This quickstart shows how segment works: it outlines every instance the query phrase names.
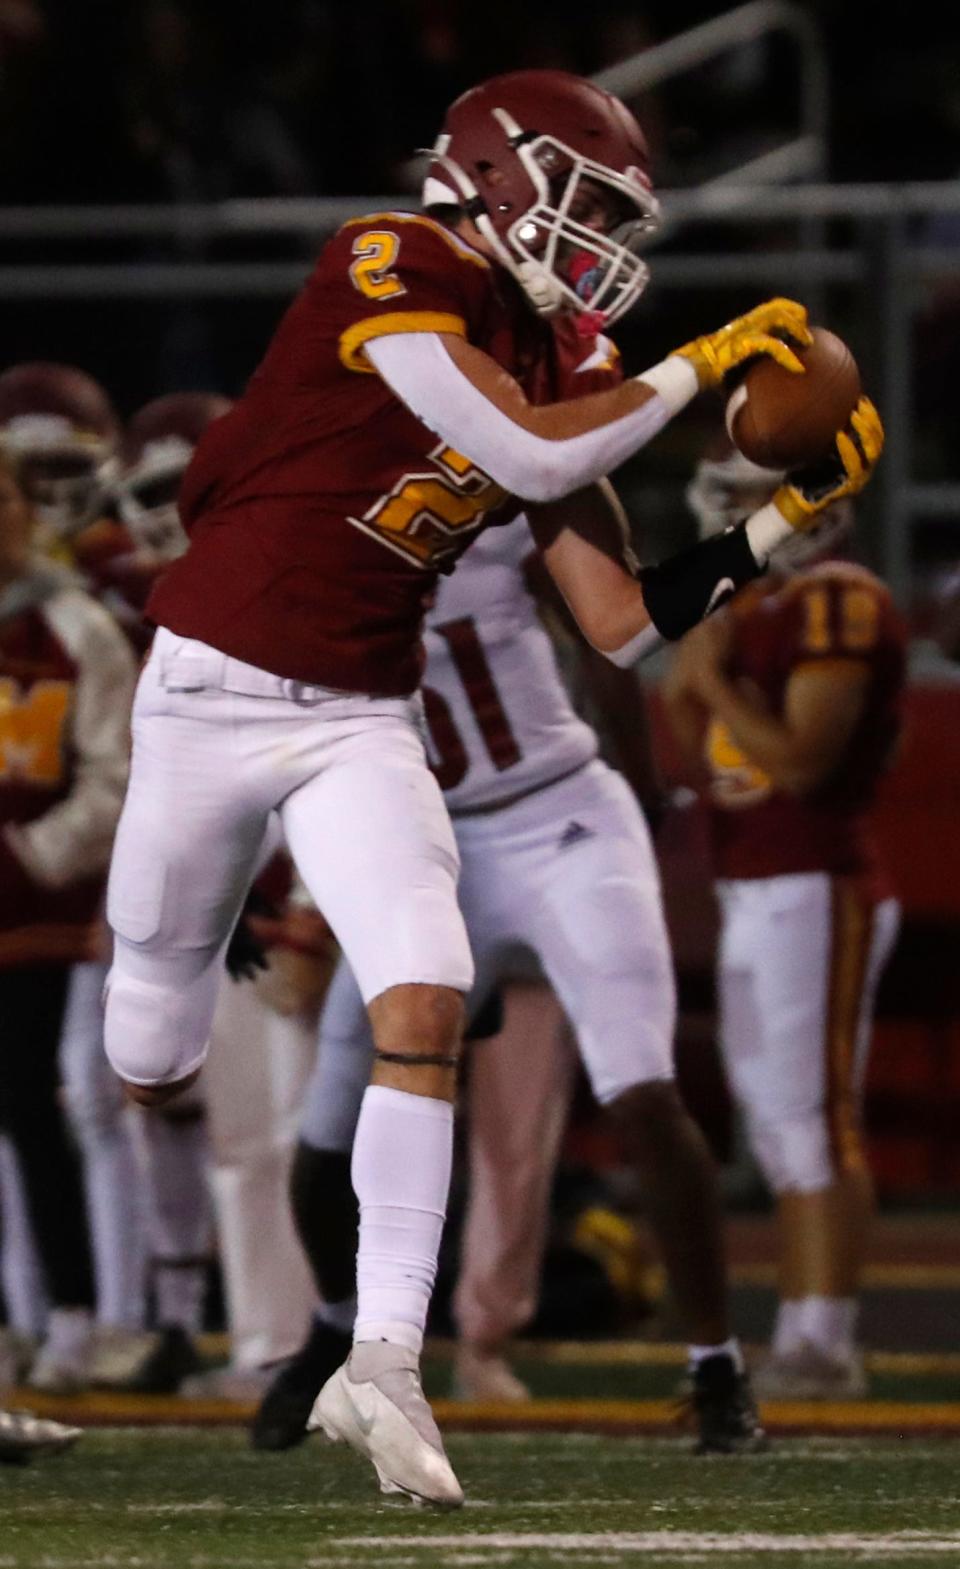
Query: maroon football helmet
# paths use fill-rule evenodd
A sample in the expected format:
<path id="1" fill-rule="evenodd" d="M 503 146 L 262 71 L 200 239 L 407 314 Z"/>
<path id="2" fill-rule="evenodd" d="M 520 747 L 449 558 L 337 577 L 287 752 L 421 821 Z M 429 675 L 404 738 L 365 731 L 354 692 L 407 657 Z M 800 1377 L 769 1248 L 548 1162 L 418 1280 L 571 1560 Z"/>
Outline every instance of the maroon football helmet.
<path id="1" fill-rule="evenodd" d="M 473 221 L 502 264 L 514 275 L 539 314 L 549 317 L 561 310 L 596 313 L 606 323 L 617 319 L 634 303 L 648 280 L 648 269 L 638 252 L 646 236 L 657 226 L 659 207 L 652 194 L 647 143 L 635 118 L 618 99 L 582 78 L 555 70 L 530 70 L 495 77 L 463 94 L 449 109 L 434 147 L 422 195 L 424 206 L 455 203 Z M 607 218 L 601 225 L 583 215 L 600 199 Z"/>
<path id="2" fill-rule="evenodd" d="M 179 520 L 177 498 L 182 478 L 198 441 L 209 424 L 231 408 L 231 400 L 214 393 L 187 392 L 168 395 L 149 402 L 132 417 L 123 442 L 123 466 L 115 489 L 120 515 L 137 545 L 158 560 L 169 561 L 182 554 L 188 544 Z"/>
<path id="3" fill-rule="evenodd" d="M 115 467 L 119 433 L 119 423 L 106 391 L 92 378 L 76 367 L 47 362 L 31 362 L 15 366 L 0 374 L 0 447 L 14 459 L 37 512 L 44 542 L 71 536 L 96 517 L 105 500 Z"/>

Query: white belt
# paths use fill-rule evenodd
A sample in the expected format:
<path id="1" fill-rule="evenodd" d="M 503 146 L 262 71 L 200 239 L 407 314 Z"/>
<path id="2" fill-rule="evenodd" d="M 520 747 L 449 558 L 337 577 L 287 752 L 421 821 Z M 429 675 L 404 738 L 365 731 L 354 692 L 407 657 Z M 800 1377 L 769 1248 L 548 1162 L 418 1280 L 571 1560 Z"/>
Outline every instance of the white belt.
<path id="1" fill-rule="evenodd" d="M 158 650 L 158 681 L 165 690 L 179 692 L 221 690 L 239 695 L 279 698 L 308 705 L 351 698 L 362 698 L 364 694 L 349 693 L 279 676 L 237 659 L 190 639 L 170 649 L 162 647 Z"/>

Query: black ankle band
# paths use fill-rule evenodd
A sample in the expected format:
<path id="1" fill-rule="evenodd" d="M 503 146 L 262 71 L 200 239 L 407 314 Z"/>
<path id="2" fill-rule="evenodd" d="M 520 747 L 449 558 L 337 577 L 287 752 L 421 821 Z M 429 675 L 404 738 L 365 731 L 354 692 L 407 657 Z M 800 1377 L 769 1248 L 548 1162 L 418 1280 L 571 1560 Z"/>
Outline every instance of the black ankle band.
<path id="1" fill-rule="evenodd" d="M 374 1054 L 379 1061 L 412 1067 L 427 1066 L 435 1066 L 456 1068 L 458 1064 L 458 1057 L 441 1054 L 401 1053 L 386 1052 L 378 1050 Z"/>

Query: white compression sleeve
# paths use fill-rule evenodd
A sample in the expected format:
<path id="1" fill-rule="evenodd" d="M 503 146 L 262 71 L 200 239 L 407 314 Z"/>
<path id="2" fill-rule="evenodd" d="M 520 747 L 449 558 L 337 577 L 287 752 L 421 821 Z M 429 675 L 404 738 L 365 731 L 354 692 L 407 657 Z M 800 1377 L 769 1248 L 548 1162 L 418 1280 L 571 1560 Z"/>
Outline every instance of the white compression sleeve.
<path id="1" fill-rule="evenodd" d="M 430 333 L 390 334 L 365 343 L 365 353 L 385 382 L 419 419 L 457 450 L 466 453 L 473 462 L 513 496 L 540 503 L 556 500 L 607 475 L 653 438 L 682 406 L 671 376 L 670 396 L 663 397 L 654 379 L 649 382 L 657 394 L 637 410 L 595 430 L 568 439 L 550 440 L 527 431 L 489 401 L 455 365 L 438 335 Z M 692 371 L 688 401 L 696 391 L 696 377 Z"/>
<path id="2" fill-rule="evenodd" d="M 776 548 L 797 535 L 797 530 L 792 527 L 772 501 L 767 503 L 747 520 L 745 527 L 746 535 L 752 553 L 759 566 L 765 565 Z"/>

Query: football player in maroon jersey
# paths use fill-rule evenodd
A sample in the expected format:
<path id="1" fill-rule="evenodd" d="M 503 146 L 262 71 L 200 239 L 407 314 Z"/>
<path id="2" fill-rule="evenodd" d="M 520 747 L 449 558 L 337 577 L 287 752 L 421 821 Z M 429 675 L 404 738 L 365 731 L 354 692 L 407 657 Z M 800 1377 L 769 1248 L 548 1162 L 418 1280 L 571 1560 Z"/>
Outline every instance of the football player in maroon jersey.
<path id="1" fill-rule="evenodd" d="M 758 1389 L 773 1399 L 855 1396 L 866 1390 L 855 1339 L 857 1292 L 872 1211 L 872 1190 L 859 1122 L 875 987 L 898 930 L 898 907 L 878 859 L 868 808 L 896 741 L 905 664 L 905 628 L 883 583 L 863 568 L 829 556 L 853 521 L 843 503 L 826 515 L 820 529 L 775 558 L 771 574 L 685 638 L 664 688 L 668 711 L 691 757 L 704 763 L 722 929 L 718 964 L 721 1046 L 733 1092 L 745 1116 L 751 1148 L 778 1201 L 780 1306 L 770 1354 L 756 1376 Z M 705 529 L 721 527 L 773 489 L 777 480 L 733 452 L 702 462 L 689 496 Z"/>
<path id="2" fill-rule="evenodd" d="M 108 607 L 141 653 L 148 647 L 151 631 L 143 622 L 143 610 L 151 590 L 167 564 L 186 550 L 187 540 L 180 522 L 176 501 L 183 477 L 201 435 L 212 421 L 231 408 L 230 400 L 215 393 L 181 392 L 152 399 L 134 414 L 125 430 L 109 488 L 118 517 L 99 517 L 70 540 L 72 559 L 90 583 L 91 589 Z"/>
<path id="3" fill-rule="evenodd" d="M 80 1165 L 61 1102 L 58 1052 L 73 968 L 99 953 L 105 872 L 127 775 L 129 709 L 135 680 L 134 661 L 123 638 L 105 612 L 79 588 L 71 574 L 33 552 L 37 519 L 16 467 L 0 453 L 0 1013 L 4 1040 L 0 1124 L 16 1150 L 51 1308 L 46 1338 L 31 1371 L 31 1383 L 53 1391 L 87 1382 L 92 1346 L 93 1284 Z"/>
<path id="4" fill-rule="evenodd" d="M 180 521 L 177 498 L 184 475 L 200 439 L 212 422 L 228 412 L 232 402 L 221 394 L 201 392 L 179 392 L 152 399 L 133 415 L 123 437 L 121 464 L 114 488 L 119 514 L 142 558 L 159 566 L 180 557 L 188 546 Z"/>
<path id="5" fill-rule="evenodd" d="M 354 1145 L 353 1176 L 361 1211 L 355 1351 L 319 1398 L 324 1428 L 370 1456 L 385 1490 L 453 1504 L 463 1498 L 419 1386 L 418 1362 L 448 1189 L 455 1068 L 472 962 L 456 899 L 457 851 L 438 787 L 428 770 L 419 731 L 420 621 L 435 582 L 482 529 L 526 510 L 548 567 L 589 641 L 615 661 L 631 662 L 661 636 L 680 636 L 722 595 L 754 577 L 774 544 L 808 525 L 829 498 L 865 484 L 883 441 L 879 418 L 865 399 L 842 438 L 830 477 L 790 482 L 744 527 L 636 576 L 624 565 L 621 520 L 604 476 L 653 437 L 695 395 L 756 354 L 768 354 L 799 375 L 803 366 L 780 335 L 810 341 L 803 307 L 775 299 L 613 389 L 578 397 L 577 371 L 605 353 L 597 332 L 631 306 L 647 278 L 638 248 L 656 216 L 643 132 L 622 104 L 586 81 L 550 71 L 518 73 L 482 84 L 452 105 L 433 151 L 424 196 L 427 214 L 381 213 L 347 223 L 327 245 L 240 401 L 201 439 L 179 502 L 191 547 L 164 575 L 147 608 L 160 628 L 138 692 L 131 784 L 116 844 L 108 903 L 116 950 L 107 1001 L 107 1052 L 137 1099 L 159 1103 L 190 1083 L 203 1062 L 221 954 L 247 887 L 269 813 L 276 808 L 305 884 L 344 948 L 369 1010 L 377 1054 Z"/>
<path id="6" fill-rule="evenodd" d="M 43 361 L 16 364 L 0 374 L 0 448 L 15 461 L 33 504 L 37 520 L 37 547 L 69 561 L 72 539 L 101 514 L 116 468 L 121 426 L 106 390 L 78 367 Z"/>

